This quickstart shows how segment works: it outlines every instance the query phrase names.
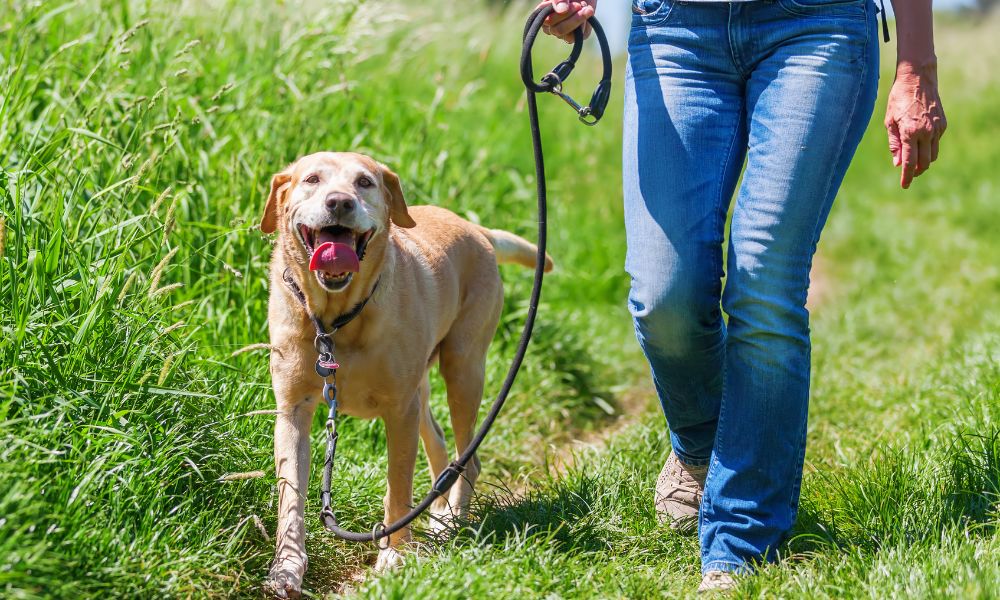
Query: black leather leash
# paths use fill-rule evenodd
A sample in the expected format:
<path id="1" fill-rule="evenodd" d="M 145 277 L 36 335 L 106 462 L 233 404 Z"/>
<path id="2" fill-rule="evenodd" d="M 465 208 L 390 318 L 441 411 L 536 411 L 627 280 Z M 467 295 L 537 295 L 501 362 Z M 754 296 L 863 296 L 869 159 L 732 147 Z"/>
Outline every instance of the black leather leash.
<path id="1" fill-rule="evenodd" d="M 390 524 L 380 522 L 369 532 L 353 532 L 340 527 L 331 506 L 331 478 L 338 436 L 336 427 L 337 407 L 336 371 L 338 367 L 334 354 L 333 332 L 360 314 L 378 285 L 377 281 L 368 297 L 347 313 L 336 318 L 329 333 L 324 323 L 314 315 L 310 315 L 317 332 L 315 345 L 319 356 L 316 365 L 317 374 L 324 379 L 323 399 L 328 403 L 327 432 L 327 446 L 324 462 L 321 493 L 321 518 L 325 527 L 339 538 L 351 541 L 378 541 L 407 526 L 456 483 L 494 423 L 508 396 L 527 350 L 537 313 L 545 267 L 547 198 L 543 153 L 535 94 L 551 93 L 560 97 L 576 111 L 580 120 L 588 125 L 595 125 L 603 115 L 610 96 L 612 69 L 612 59 L 606 36 L 598 21 L 593 16 L 588 20 L 600 45 L 603 63 L 603 75 L 588 105 L 583 107 L 562 91 L 562 85 L 571 74 L 584 46 L 582 28 L 575 29 L 573 48 L 569 57 L 536 82 L 531 63 L 533 45 L 545 19 L 554 11 L 550 4 L 535 10 L 529 18 L 524 29 L 521 59 L 521 76 L 525 86 L 535 165 L 538 208 L 538 232 L 536 265 L 526 320 L 510 367 L 500 390 L 481 426 L 465 451 L 442 471 L 424 498 L 401 518 Z M 285 280 L 305 307 L 305 297 L 293 279 L 286 273 Z"/>

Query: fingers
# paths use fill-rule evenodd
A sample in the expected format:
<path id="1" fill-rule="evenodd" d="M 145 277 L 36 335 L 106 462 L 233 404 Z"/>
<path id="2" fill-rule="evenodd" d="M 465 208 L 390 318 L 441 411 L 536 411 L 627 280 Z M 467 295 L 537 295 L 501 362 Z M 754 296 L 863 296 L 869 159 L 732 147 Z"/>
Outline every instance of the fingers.
<path id="1" fill-rule="evenodd" d="M 931 148 L 930 153 L 930 161 L 933 162 L 937 160 L 939 151 L 940 139 L 944 134 L 947 127 L 947 122 L 943 112 L 942 112 L 938 118 L 934 120 L 934 131 L 933 131 L 930 143 Z"/>
<path id="2" fill-rule="evenodd" d="M 902 144 L 900 139 L 900 135 L 897 123 L 894 121 L 887 121 L 886 126 L 888 133 L 888 143 L 890 152 L 893 158 L 893 165 L 899 167 L 902 163 L 902 158 L 901 154 Z"/>
<path id="3" fill-rule="evenodd" d="M 930 137 L 916 140 L 918 144 L 917 149 L 917 164 L 914 176 L 918 176 L 922 174 L 930 167 L 932 152 L 932 143 Z"/>
<path id="4" fill-rule="evenodd" d="M 914 177 L 914 173 L 917 165 L 917 149 L 914 145 L 914 141 L 910 139 L 902 139 L 901 158 L 902 168 L 900 184 L 903 189 L 908 189 Z"/>
<path id="5" fill-rule="evenodd" d="M 558 37 L 569 43 L 574 41 L 574 31 L 581 26 L 585 27 L 584 32 L 585 38 L 590 32 L 590 27 L 585 22 L 595 14 L 595 8 L 585 1 L 579 0 L 574 1 L 560 0 L 553 0 L 549 2 L 543 2 L 540 6 L 550 3 L 554 6 L 554 12 L 547 17 L 543 26 L 543 32 Z"/>
<path id="6" fill-rule="evenodd" d="M 887 103 L 885 123 L 888 135 L 889 149 L 893 156 L 893 164 L 901 168 L 900 183 L 904 189 L 908 188 L 914 178 L 926 172 L 938 157 L 941 137 L 948 125 L 937 89 L 936 74 L 932 71 L 912 71 L 904 62 L 897 66 L 897 76 L 890 91 Z"/>
<path id="7" fill-rule="evenodd" d="M 586 22 L 594 13 L 594 9 L 586 4 L 582 4 L 574 3 L 573 8 L 579 7 L 576 11 L 572 11 L 564 18 L 551 26 L 553 34 L 564 38 Z"/>
<path id="8" fill-rule="evenodd" d="M 547 5 L 553 5 L 555 15 L 550 15 L 549 19 L 550 19 L 557 14 L 563 14 L 569 11 L 570 3 L 568 0 L 543 0 L 534 8 L 537 9 Z"/>

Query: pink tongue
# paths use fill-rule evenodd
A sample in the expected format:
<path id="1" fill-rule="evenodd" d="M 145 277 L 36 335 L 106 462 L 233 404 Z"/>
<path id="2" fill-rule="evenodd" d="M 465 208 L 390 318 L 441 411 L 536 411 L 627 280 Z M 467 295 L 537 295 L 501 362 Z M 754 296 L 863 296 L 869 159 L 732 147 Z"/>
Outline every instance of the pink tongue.
<path id="1" fill-rule="evenodd" d="M 338 274 L 348 272 L 358 272 L 360 267 L 359 259 L 353 247 L 344 243 L 326 241 L 315 249 L 310 261 L 310 270 L 316 271 L 321 270 L 333 274 Z"/>

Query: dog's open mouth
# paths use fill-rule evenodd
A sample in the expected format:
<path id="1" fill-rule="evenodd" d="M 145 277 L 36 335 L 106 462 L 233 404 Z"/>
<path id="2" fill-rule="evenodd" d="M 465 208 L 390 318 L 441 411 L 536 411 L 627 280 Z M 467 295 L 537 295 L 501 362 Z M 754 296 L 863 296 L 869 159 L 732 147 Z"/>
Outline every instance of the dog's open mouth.
<path id="1" fill-rule="evenodd" d="M 320 284 L 331 291 L 338 291 L 346 287 L 355 272 L 360 271 L 360 262 L 363 257 L 365 249 L 372 236 L 373 230 L 359 232 L 343 226 L 329 226 L 318 229 L 312 229 L 305 225 L 298 225 L 298 232 L 305 247 L 310 256 L 309 269 L 314 271 Z"/>

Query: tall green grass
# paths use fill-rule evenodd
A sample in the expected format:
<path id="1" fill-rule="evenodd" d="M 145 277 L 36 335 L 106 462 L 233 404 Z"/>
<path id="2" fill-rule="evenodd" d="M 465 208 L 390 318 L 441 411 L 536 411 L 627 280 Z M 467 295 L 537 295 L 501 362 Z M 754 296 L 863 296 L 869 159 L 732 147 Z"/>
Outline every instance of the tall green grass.
<path id="1" fill-rule="evenodd" d="M 264 350 L 237 351 L 266 341 L 266 267 L 271 245 L 255 228 L 269 175 L 303 153 L 324 149 L 365 151 L 394 166 L 403 177 L 410 202 L 443 204 L 474 220 L 530 234 L 533 228 L 533 182 L 522 94 L 515 80 L 510 30 L 481 30 L 488 20 L 461 18 L 457 11 L 418 30 L 406 27 L 391 5 L 376 3 L 255 4 L 19 3 L 10 4 L 0 45 L 0 199 L 5 235 L 0 284 L 0 374 L 2 541 L 0 588 L 15 596 L 177 594 L 255 589 L 268 562 L 273 521 L 270 417 L 253 413 L 273 406 Z M 594 206 L 608 221 L 577 225 L 553 236 L 562 271 L 547 287 L 547 299 L 591 297 L 597 304 L 542 318 L 538 335 L 539 357 L 528 364 L 502 432 L 491 439 L 492 471 L 514 485 L 537 461 L 524 461 L 525 441 L 600 421 L 615 385 L 590 348 L 606 345 L 613 355 L 626 345 L 624 320 L 612 331 L 591 326 L 601 311 L 619 304 L 621 247 L 613 223 L 621 208 L 595 186 L 601 174 L 593 173 L 586 188 L 565 191 L 579 206 Z M 380 514 L 384 445 L 376 422 L 348 425 L 341 501 L 359 508 L 347 521 L 368 528 Z M 489 371 L 494 389 L 525 308 L 528 274 L 509 269 L 510 299 Z M 331 559 L 332 573 L 355 564 L 363 549 L 356 547 Z M 220 475 L 263 469 L 261 479 L 223 483 Z M 575 151 L 551 144 L 552 162 L 578 161 Z M 611 152 L 617 133 L 604 128 L 590 138 Z M 577 129 L 563 112 L 548 138 Z M 578 210 L 563 200 L 554 217 L 564 220 Z M 586 263 L 572 259 L 603 247 Z M 314 558 L 314 572 L 323 573 L 323 561 Z"/>
<path id="2" fill-rule="evenodd" d="M 534 236 L 532 160 L 517 64 L 521 11 L 494 14 L 476 5 L 399 6 L 380 2 L 7 2 L 0 14 L 0 595 L 18 598 L 63 597 L 239 596 L 257 594 L 273 550 L 274 490 L 266 326 L 266 268 L 271 242 L 255 229 L 269 175 L 301 154 L 323 148 L 369 152 L 401 173 L 410 203 L 439 203 L 472 220 Z M 830 294 L 814 312 L 814 397 L 802 516 L 785 561 L 744 582 L 738 594 L 820 597 L 992 597 L 1000 580 L 998 537 L 1000 304 L 995 101 L 1000 91 L 996 77 L 971 56 L 995 45 L 998 22 L 946 24 L 939 36 L 949 125 L 940 162 L 908 193 L 897 191 L 877 122 L 863 144 L 820 247 Z M 668 444 L 625 313 L 617 101 L 602 126 L 584 130 L 557 100 L 541 102 L 552 191 L 551 248 L 559 269 L 548 279 L 533 349 L 506 411 L 483 451 L 485 474 L 472 520 L 450 540 L 419 539 L 423 545 L 398 573 L 357 583 L 374 549 L 335 541 L 310 516 L 308 591 L 399 597 L 651 597 L 689 594 L 698 580 L 697 543 L 657 527 L 651 508 L 651 486 Z M 347 524 L 366 529 L 381 515 L 385 448 L 379 423 L 347 421 L 334 490 Z M 508 301 L 488 366 L 488 389 L 496 390 L 524 314 L 529 273 L 504 267 Z M 569 439 L 594 438 L 629 406 L 635 422 L 602 445 L 567 461 Z M 570 82 L 585 94 L 598 66 L 586 63 Z M 537 61 L 556 64 L 565 48 L 550 42 Z M 440 382 L 434 380 L 434 411 L 447 423 Z M 258 470 L 264 477 L 230 480 L 224 475 Z"/>

